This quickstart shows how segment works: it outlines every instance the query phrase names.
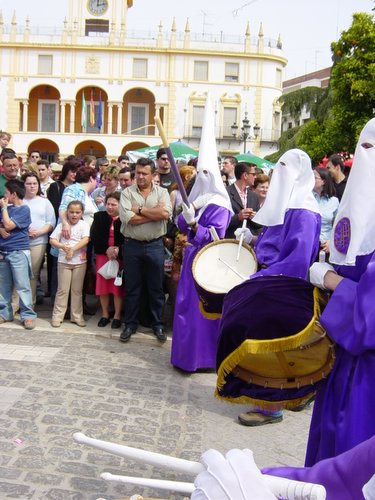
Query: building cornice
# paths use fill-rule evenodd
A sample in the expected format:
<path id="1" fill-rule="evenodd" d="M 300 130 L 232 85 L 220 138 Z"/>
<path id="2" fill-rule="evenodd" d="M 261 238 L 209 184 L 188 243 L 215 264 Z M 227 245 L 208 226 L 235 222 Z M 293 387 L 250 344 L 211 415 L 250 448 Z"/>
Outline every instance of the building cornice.
<path id="1" fill-rule="evenodd" d="M 94 52 L 132 53 L 149 53 L 153 54 L 174 56 L 179 55 L 209 57 L 246 59 L 261 60 L 267 60 L 279 63 L 286 67 L 287 62 L 287 58 L 277 55 L 252 52 L 240 52 L 228 51 L 210 50 L 175 48 L 135 47 L 137 46 L 94 46 L 63 44 L 56 45 L 54 44 L 46 44 L 14 42 L 5 43 L 1 41 L 0 48 L 17 49 L 37 49 L 45 51 L 51 50 L 55 51 L 88 52 Z"/>

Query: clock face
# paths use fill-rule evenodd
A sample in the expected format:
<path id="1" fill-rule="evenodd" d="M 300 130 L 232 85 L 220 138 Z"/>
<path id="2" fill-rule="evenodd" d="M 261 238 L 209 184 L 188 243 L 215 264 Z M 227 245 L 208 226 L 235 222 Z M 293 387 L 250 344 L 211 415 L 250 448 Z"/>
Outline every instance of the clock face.
<path id="1" fill-rule="evenodd" d="M 88 10 L 91 14 L 99 16 L 104 14 L 107 11 L 108 7 L 108 0 L 88 0 L 87 6 Z"/>

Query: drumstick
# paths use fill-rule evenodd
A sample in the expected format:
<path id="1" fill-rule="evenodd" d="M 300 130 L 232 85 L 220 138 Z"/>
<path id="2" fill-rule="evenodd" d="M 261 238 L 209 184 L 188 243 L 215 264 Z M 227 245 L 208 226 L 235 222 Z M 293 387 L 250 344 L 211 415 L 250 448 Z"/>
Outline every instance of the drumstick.
<path id="1" fill-rule="evenodd" d="M 163 146 L 166 150 L 167 155 L 178 186 L 179 191 L 180 191 L 183 202 L 188 206 L 190 205 L 186 191 L 182 180 L 177 166 L 168 142 L 160 117 L 156 116 L 155 115 L 154 120 L 159 132 L 159 134 L 162 140 Z"/>
<path id="2" fill-rule="evenodd" d="M 201 463 L 173 457 L 136 448 L 126 446 L 91 438 L 80 432 L 73 434 L 73 438 L 76 442 L 94 447 L 122 457 L 163 467 L 195 476 L 206 469 Z M 264 477 L 273 493 L 278 497 L 290 500 L 304 500 L 308 498 L 311 500 L 325 500 L 326 496 L 324 486 L 292 480 L 264 474 Z"/>
<path id="3" fill-rule="evenodd" d="M 138 477 L 117 475 L 112 474 L 108 472 L 103 472 L 100 476 L 102 479 L 110 481 L 116 481 L 154 488 L 164 490 L 170 490 L 185 494 L 191 495 L 195 488 L 193 483 L 184 482 L 167 480 Z"/>
<path id="4" fill-rule="evenodd" d="M 236 260 L 238 262 L 240 255 L 241 249 L 243 244 L 244 236 L 244 232 L 242 232 L 240 237 L 238 250 Z M 247 224 L 246 218 L 245 220 L 244 218 L 242 225 L 242 230 L 244 230 Z M 249 187 L 247 185 L 245 188 L 246 199 L 247 201 L 248 190 Z M 247 207 L 247 202 L 246 203 L 246 209 Z"/>
<path id="5" fill-rule="evenodd" d="M 210 234 L 213 240 L 214 241 L 218 241 L 220 239 L 218 235 L 215 227 L 214 226 L 210 226 L 209 229 Z"/>
<path id="6" fill-rule="evenodd" d="M 236 261 L 238 262 L 240 255 L 241 249 L 243 244 L 244 236 L 244 232 L 242 232 L 240 236 L 239 244 L 237 254 Z M 242 229 L 245 229 L 246 225 L 246 219 L 244 219 L 242 225 Z"/>
<path id="7" fill-rule="evenodd" d="M 190 461 L 140 449 L 91 438 L 79 432 L 72 435 L 76 442 L 94 447 L 122 457 L 129 458 L 154 465 L 163 467 L 177 471 L 196 475 L 203 470 L 200 463 Z"/>
<path id="8" fill-rule="evenodd" d="M 233 272 L 243 280 L 245 280 L 248 278 L 241 274 L 233 267 L 228 263 L 225 261 L 220 257 L 219 256 L 219 261 L 223 263 L 226 266 Z"/>
<path id="9" fill-rule="evenodd" d="M 325 488 L 321 485 L 306 483 L 268 475 L 263 475 L 267 482 L 268 487 L 277 498 L 283 498 L 287 500 L 326 500 L 326 493 Z M 105 472 L 100 475 L 102 479 L 110 481 L 116 481 L 164 490 L 170 490 L 185 494 L 191 495 L 195 488 L 194 484 L 185 482 L 147 478 L 117 475 Z"/>

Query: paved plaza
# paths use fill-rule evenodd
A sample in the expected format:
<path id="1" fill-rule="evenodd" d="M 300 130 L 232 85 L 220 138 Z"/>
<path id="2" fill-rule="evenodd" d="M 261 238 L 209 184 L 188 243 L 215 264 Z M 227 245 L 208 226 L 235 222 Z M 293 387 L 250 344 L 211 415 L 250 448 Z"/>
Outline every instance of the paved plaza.
<path id="1" fill-rule="evenodd" d="M 106 471 L 116 474 L 185 480 L 192 479 L 180 474 L 128 460 L 77 443 L 71 438 L 74 432 L 81 431 L 92 437 L 198 461 L 202 451 L 212 447 L 224 452 L 234 447 L 248 447 L 254 451 L 256 461 L 259 466 L 279 464 L 299 465 L 303 462 L 311 409 L 298 413 L 286 412 L 282 423 L 256 428 L 247 428 L 237 424 L 237 414 L 246 407 L 214 400 L 215 373 L 183 374 L 170 366 L 171 331 L 165 344 L 160 344 L 149 330 L 142 328 L 126 345 L 118 342 L 119 331 L 96 327 L 99 316 L 90 317 L 86 329 L 64 321 L 62 328 L 52 328 L 49 323 L 50 309 L 42 306 L 38 312 L 37 328 L 32 331 L 25 331 L 18 321 L 0 326 L 0 498 L 66 500 L 119 499 L 138 493 L 147 496 L 180 500 L 184 496 L 168 492 L 163 492 L 102 480 L 99 473 Z"/>

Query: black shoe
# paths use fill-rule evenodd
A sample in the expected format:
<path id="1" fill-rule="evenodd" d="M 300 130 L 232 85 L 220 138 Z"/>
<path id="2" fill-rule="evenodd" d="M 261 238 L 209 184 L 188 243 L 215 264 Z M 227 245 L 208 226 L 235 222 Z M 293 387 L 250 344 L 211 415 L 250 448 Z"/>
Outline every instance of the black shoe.
<path id="1" fill-rule="evenodd" d="M 104 327 L 106 326 L 110 323 L 110 319 L 105 317 L 102 317 L 99 321 L 97 325 L 99 327 Z"/>
<path id="2" fill-rule="evenodd" d="M 130 328 L 132 327 L 125 327 L 121 334 L 120 335 L 120 339 L 118 339 L 122 342 L 128 342 L 132 334 L 133 335 L 136 331 L 137 330 Z"/>
<path id="3" fill-rule="evenodd" d="M 120 319 L 113 319 L 111 325 L 111 329 L 117 329 L 121 328 L 121 324 L 122 324 Z"/>
<path id="4" fill-rule="evenodd" d="M 167 336 L 162 328 L 156 328 L 153 330 L 155 335 L 159 341 L 164 342 L 167 340 Z"/>

